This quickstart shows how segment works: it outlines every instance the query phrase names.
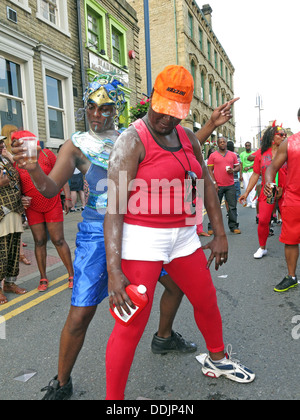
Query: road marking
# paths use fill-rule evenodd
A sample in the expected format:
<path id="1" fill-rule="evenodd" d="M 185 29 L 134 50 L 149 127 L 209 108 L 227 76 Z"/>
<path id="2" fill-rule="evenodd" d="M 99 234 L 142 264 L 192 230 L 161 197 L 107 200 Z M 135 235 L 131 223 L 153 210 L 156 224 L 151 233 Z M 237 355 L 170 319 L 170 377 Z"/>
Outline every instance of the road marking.
<path id="1" fill-rule="evenodd" d="M 18 297 L 0 307 L 0 312 L 5 310 L 14 305 L 36 294 L 41 293 L 37 289 L 32 290 L 32 291 Z M 68 278 L 68 275 L 66 274 L 50 282 L 49 283 L 49 287 L 53 286 L 59 283 L 65 279 Z"/>
<path id="2" fill-rule="evenodd" d="M 54 296 L 64 290 L 68 288 L 68 283 L 65 284 L 53 290 L 43 294 L 39 297 L 4 315 L 0 317 L 0 324 L 16 316 L 46 300 Z M 21 296 L 6 304 L 4 308 L 1 308 L 1 310 L 5 309 L 23 300 L 40 292 L 36 289 Z M 65 275 L 49 283 L 52 286 L 62 281 L 68 277 L 68 275 Z"/>

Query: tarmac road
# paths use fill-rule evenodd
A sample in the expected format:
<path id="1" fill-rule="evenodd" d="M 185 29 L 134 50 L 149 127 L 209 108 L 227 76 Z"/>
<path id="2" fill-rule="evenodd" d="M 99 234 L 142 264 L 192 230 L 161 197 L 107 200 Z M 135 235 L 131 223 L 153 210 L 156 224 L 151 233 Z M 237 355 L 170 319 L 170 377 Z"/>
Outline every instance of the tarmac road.
<path id="1" fill-rule="evenodd" d="M 300 287 L 283 294 L 273 293 L 273 288 L 286 274 L 283 245 L 278 241 L 280 227 L 274 227 L 275 235 L 268 240 L 268 255 L 260 260 L 254 260 L 253 255 L 258 246 L 254 209 L 244 208 L 238 205 L 241 235 L 232 235 L 227 228 L 230 251 L 228 263 L 217 272 L 213 268 L 212 273 L 223 320 L 224 341 L 233 345 L 234 356 L 257 373 L 255 381 L 249 385 L 238 384 L 223 378 L 217 380 L 204 377 L 195 355 L 205 351 L 204 341 L 195 324 L 191 306 L 185 297 L 175 319 L 174 330 L 198 344 L 198 352 L 190 355 L 155 355 L 151 353 L 150 346 L 152 335 L 156 332 L 159 318 L 159 300 L 163 287 L 158 285 L 150 319 L 137 350 L 126 390 L 126 400 L 135 400 L 140 396 L 148 398 L 154 402 L 176 400 L 189 402 L 201 400 L 275 400 L 300 399 L 299 379 L 300 333 Z M 60 334 L 69 310 L 71 292 L 66 286 L 66 273 L 53 247 L 49 242 L 49 280 L 54 282 L 46 293 L 37 293 L 36 288 L 39 278 L 36 265 L 21 267 L 20 284 L 31 292 L 21 297 L 8 294 L 9 304 L 0 307 L 0 323 L 0 348 L 1 365 L 0 374 L 0 400 L 39 400 L 44 395 L 40 391 L 57 372 L 57 360 Z M 73 400 L 103 400 L 105 396 L 105 347 L 114 322 L 108 311 L 108 304 L 105 300 L 99 307 L 88 331 L 85 343 L 72 373 L 74 388 Z M 65 234 L 72 251 L 75 247 L 76 224 L 81 218 L 80 212 L 65 217 Z M 25 251 L 34 263 L 33 243 L 30 231 L 26 230 L 22 239 L 29 244 Z M 26 382 L 13 379 L 29 370 L 37 373 Z M 206 243 L 208 239 L 202 237 L 202 242 Z"/>

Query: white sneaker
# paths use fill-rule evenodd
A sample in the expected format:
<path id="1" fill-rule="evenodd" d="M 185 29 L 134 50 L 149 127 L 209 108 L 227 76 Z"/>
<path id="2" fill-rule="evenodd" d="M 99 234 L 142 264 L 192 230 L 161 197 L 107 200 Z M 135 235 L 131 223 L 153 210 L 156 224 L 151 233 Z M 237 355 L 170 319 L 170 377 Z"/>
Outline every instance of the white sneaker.
<path id="1" fill-rule="evenodd" d="M 265 249 L 259 248 L 255 254 L 254 253 L 254 258 L 256 259 L 260 259 L 264 256 L 267 255 L 267 250 Z"/>
<path id="2" fill-rule="evenodd" d="M 226 360 L 221 361 L 217 362 L 217 361 L 213 362 L 207 354 L 204 360 L 197 359 L 202 365 L 202 370 L 203 374 L 209 377 L 214 378 L 218 378 L 222 375 L 231 380 L 236 382 L 243 383 L 248 383 L 252 382 L 255 378 L 255 374 L 248 368 L 244 366 L 237 360 L 231 359 L 231 345 L 227 345 L 227 350 L 230 349 L 230 353 L 226 353 Z"/>

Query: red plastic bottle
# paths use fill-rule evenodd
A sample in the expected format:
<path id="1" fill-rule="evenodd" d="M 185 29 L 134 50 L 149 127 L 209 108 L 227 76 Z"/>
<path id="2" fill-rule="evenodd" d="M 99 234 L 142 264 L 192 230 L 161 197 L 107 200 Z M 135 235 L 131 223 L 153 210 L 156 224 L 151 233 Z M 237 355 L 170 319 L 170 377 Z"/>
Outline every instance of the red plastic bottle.
<path id="1" fill-rule="evenodd" d="M 126 292 L 136 307 L 135 310 L 128 306 L 132 314 L 128 315 L 123 309 L 123 315 L 122 317 L 115 306 L 113 310 L 109 309 L 113 317 L 120 323 L 125 326 L 128 326 L 133 320 L 144 308 L 148 302 L 148 297 L 146 293 L 147 291 L 146 287 L 143 285 L 138 286 L 131 284 L 126 287 Z"/>

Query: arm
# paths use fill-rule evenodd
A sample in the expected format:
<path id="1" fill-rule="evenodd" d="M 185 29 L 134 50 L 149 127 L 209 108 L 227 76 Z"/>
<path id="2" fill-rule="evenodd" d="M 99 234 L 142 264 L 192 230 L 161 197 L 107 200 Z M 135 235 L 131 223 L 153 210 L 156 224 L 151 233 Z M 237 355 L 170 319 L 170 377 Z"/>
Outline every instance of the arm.
<path id="1" fill-rule="evenodd" d="M 106 253 L 108 277 L 109 303 L 112 310 L 114 304 L 122 315 L 122 309 L 130 313 L 126 306 L 124 308 L 120 305 L 125 302 L 134 309 L 134 306 L 127 294 L 124 288 L 130 283 L 124 275 L 121 268 L 123 220 L 127 209 L 129 185 L 131 181 L 135 179 L 139 164 L 143 156 L 144 151 L 144 147 L 137 134 L 134 127 L 130 127 L 117 140 L 109 158 L 108 177 L 108 205 L 104 223 L 104 232 Z M 126 173 L 126 180 L 118 175 L 122 170 Z M 122 178 L 122 186 L 120 183 L 120 178 Z"/>
<path id="2" fill-rule="evenodd" d="M 234 167 L 233 172 L 239 172 L 240 170 L 240 164 L 238 163 L 239 164 L 234 164 Z"/>
<path id="3" fill-rule="evenodd" d="M 197 138 L 201 145 L 207 140 L 215 129 L 229 121 L 232 117 L 231 110 L 231 106 L 240 98 L 235 98 L 218 107 L 212 113 L 211 117 L 203 127 L 195 134 Z"/>
<path id="4" fill-rule="evenodd" d="M 240 165 L 240 181 L 243 181 L 243 164 L 241 160 Z"/>
<path id="5" fill-rule="evenodd" d="M 9 185 L 9 181 L 10 182 L 8 177 L 6 173 L 2 170 L 0 170 L 0 188 Z"/>
<path id="6" fill-rule="evenodd" d="M 286 138 L 286 140 L 282 142 L 278 149 L 276 154 L 271 164 L 267 169 L 265 173 L 265 179 L 264 194 L 267 196 L 271 194 L 272 192 L 268 184 L 274 181 L 276 174 L 284 163 L 287 161 L 288 155 L 288 142 Z"/>
<path id="7" fill-rule="evenodd" d="M 239 163 L 235 163 L 234 166 L 234 168 L 229 168 L 228 173 L 230 173 L 239 172 L 240 170 L 240 165 Z"/>
<path id="8" fill-rule="evenodd" d="M 214 165 L 207 165 L 207 167 L 209 174 L 210 175 L 212 180 L 214 183 L 216 182 L 214 176 Z"/>
<path id="9" fill-rule="evenodd" d="M 64 204 L 64 210 L 66 214 L 68 214 L 70 209 L 72 206 L 71 194 L 70 187 L 68 182 L 67 181 L 63 188 L 64 193 L 65 197 Z"/>
<path id="10" fill-rule="evenodd" d="M 24 160 L 23 149 L 22 145 L 23 143 L 21 139 L 19 140 L 14 140 L 12 146 L 12 150 L 15 160 L 20 168 L 25 169 L 28 171 L 35 186 L 39 192 L 47 198 L 51 198 L 57 195 L 72 175 L 76 166 L 83 172 L 84 158 L 79 149 L 74 146 L 71 140 L 66 141 L 62 147 L 53 168 L 48 176 L 44 173 L 38 163 L 27 164 Z"/>
<path id="11" fill-rule="evenodd" d="M 214 165 L 208 165 L 207 168 L 208 173 L 211 178 L 212 181 L 216 189 L 218 189 L 218 186 L 216 181 L 214 177 Z"/>
<path id="12" fill-rule="evenodd" d="M 240 204 L 244 204 L 248 196 L 257 183 L 260 175 L 254 172 L 253 172 L 251 176 L 246 190 L 244 194 L 240 196 L 238 200 Z"/>
<path id="13" fill-rule="evenodd" d="M 255 159 L 255 155 L 254 154 L 250 154 L 252 155 L 248 156 L 247 160 L 250 162 L 254 162 Z"/>

